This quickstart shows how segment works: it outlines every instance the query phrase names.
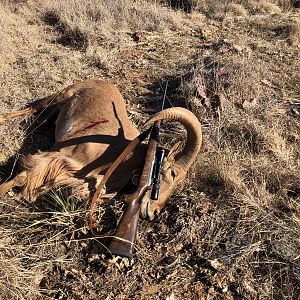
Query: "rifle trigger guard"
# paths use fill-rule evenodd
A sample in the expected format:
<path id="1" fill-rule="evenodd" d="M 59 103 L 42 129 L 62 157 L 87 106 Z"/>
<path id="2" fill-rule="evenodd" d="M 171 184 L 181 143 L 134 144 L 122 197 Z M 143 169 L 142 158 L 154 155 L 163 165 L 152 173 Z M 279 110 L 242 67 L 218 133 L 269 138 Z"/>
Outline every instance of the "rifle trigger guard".
<path id="1" fill-rule="evenodd" d="M 140 172 L 138 169 L 136 169 L 132 172 L 131 177 L 131 181 L 133 185 L 137 186 L 139 182 Z"/>

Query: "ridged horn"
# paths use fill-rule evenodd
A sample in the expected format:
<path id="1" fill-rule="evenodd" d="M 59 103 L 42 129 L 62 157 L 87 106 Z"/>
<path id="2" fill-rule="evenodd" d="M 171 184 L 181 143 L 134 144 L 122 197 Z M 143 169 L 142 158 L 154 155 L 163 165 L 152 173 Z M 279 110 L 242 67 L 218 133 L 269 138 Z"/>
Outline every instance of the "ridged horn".
<path id="1" fill-rule="evenodd" d="M 185 147 L 181 153 L 176 161 L 176 164 L 183 168 L 186 172 L 188 170 L 195 159 L 201 147 L 202 139 L 202 134 L 201 125 L 199 121 L 195 115 L 190 111 L 184 108 L 180 107 L 174 107 L 163 110 L 157 113 L 151 117 L 145 122 L 144 127 L 148 126 L 152 123 L 158 120 L 167 120 L 178 121 L 183 124 L 187 132 L 187 139 Z"/>

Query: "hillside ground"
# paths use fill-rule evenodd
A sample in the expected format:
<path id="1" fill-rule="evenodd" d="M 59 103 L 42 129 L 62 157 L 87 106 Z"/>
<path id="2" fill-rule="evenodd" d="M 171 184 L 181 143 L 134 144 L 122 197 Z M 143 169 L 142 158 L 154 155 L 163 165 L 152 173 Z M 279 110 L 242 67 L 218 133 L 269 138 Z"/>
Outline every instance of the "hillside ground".
<path id="1" fill-rule="evenodd" d="M 60 1 L 0 0 L 0 72 L 1 78 L 0 113 L 17 110 L 33 100 L 41 98 L 83 79 L 96 77 L 116 84 L 125 98 L 130 117 L 138 127 L 159 108 L 165 84 L 168 80 L 167 106 L 181 106 L 189 108 L 197 115 L 203 127 L 203 145 L 200 154 L 187 179 L 176 191 L 156 221 L 141 220 L 134 260 L 111 258 L 104 254 L 108 240 L 95 238 L 88 233 L 86 208 L 84 200 L 65 196 L 63 192 L 55 191 L 34 205 L 18 197 L 17 191 L 11 191 L 0 200 L 0 287 L 1 299 L 239 299 L 300 299 L 300 84 L 299 70 L 300 30 L 299 1 L 261 1 L 243 0 L 238 1 L 186 0 L 171 1 L 117 0 L 64 0 Z M 20 156 L 46 150 L 53 144 L 53 123 L 44 123 L 31 117 L 9 121 L 0 125 L 0 178 L 2 183 L 19 171 Z M 97 207 L 99 231 L 113 233 L 124 209 L 122 202 L 117 198 Z M 167 124 L 163 130 L 163 142 L 175 142 L 184 138 L 184 131 L 175 124 Z"/>

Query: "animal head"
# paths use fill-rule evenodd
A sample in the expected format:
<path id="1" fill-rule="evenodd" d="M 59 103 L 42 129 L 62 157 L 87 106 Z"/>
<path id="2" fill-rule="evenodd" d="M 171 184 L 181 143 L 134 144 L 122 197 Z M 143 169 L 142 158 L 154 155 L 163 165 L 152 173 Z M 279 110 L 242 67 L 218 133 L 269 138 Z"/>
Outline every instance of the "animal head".
<path id="1" fill-rule="evenodd" d="M 156 213 L 159 213 L 166 201 L 177 185 L 179 183 L 183 180 L 196 158 L 201 146 L 202 140 L 202 135 L 201 124 L 194 114 L 185 108 L 175 107 L 177 108 L 170 108 L 157 113 L 145 123 L 145 127 L 158 120 L 169 120 L 178 121 L 183 124 L 187 132 L 186 142 L 183 148 L 181 143 L 175 144 L 164 159 L 162 168 L 160 190 L 159 200 L 150 200 L 150 192 L 147 192 L 142 201 L 141 206 L 141 212 L 144 217 L 148 217 L 149 219 L 153 219 Z"/>

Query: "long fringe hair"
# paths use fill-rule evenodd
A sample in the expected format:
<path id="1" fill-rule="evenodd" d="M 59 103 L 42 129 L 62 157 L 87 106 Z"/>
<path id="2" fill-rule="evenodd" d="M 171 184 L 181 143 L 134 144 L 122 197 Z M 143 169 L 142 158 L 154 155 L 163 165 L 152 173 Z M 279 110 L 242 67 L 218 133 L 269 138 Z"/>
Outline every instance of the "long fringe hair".
<path id="1" fill-rule="evenodd" d="M 23 196 L 30 201 L 34 201 L 36 197 L 40 194 L 53 187 L 60 184 L 71 184 L 75 182 L 74 173 L 81 169 L 82 165 L 74 160 L 70 158 L 63 156 L 58 152 L 41 152 L 36 154 L 27 156 L 23 161 L 23 165 L 26 171 L 27 175 L 26 181 L 22 192 Z"/>

